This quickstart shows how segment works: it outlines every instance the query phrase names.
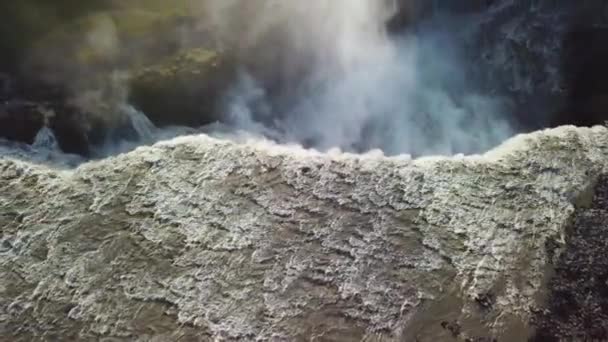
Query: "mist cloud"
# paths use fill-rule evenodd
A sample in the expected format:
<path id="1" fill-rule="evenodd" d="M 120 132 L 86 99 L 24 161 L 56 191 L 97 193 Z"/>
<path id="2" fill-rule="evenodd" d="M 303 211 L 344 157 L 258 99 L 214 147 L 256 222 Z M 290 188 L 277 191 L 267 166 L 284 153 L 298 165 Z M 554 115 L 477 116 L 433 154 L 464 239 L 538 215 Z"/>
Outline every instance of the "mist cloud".
<path id="1" fill-rule="evenodd" d="M 225 97 L 226 122 L 234 128 L 257 133 L 284 143 L 299 143 L 322 151 L 337 147 L 347 151 L 362 152 L 373 149 L 381 149 L 387 154 L 447 154 L 480 152 L 491 148 L 514 133 L 505 119 L 505 110 L 499 98 L 489 96 L 478 89 L 469 72 L 461 41 L 469 28 L 444 17 L 440 22 L 422 26 L 415 31 L 395 36 L 387 33 L 386 24 L 396 9 L 395 1 L 357 0 L 268 1 L 265 6 L 248 7 L 243 1 L 212 3 L 210 8 L 218 25 L 222 40 L 239 46 L 241 54 L 254 60 L 265 57 L 271 62 L 262 67 L 245 64 L 240 80 Z"/>
<path id="2" fill-rule="evenodd" d="M 208 133 L 245 132 L 286 144 L 297 144 L 323 151 L 337 148 L 348 152 L 363 152 L 378 149 L 389 155 L 404 154 L 421 155 L 483 152 L 500 143 L 514 133 L 507 120 L 507 110 L 500 98 L 487 94 L 475 81 L 463 42 L 471 39 L 477 26 L 474 21 L 463 20 L 447 15 L 400 34 L 387 32 L 387 24 L 398 10 L 398 0 L 199 0 L 194 11 L 199 18 L 195 26 L 186 25 L 158 41 L 174 42 L 178 49 L 187 49 L 202 44 L 230 58 L 238 70 L 238 77 L 221 99 L 222 125 L 207 126 L 203 131 Z M 129 64 L 122 61 L 156 55 L 156 47 L 133 44 L 120 35 L 115 12 L 87 16 L 81 31 L 68 30 L 59 42 L 66 42 L 67 46 L 44 46 L 32 55 L 32 60 L 42 63 L 43 67 L 31 69 L 68 86 L 73 104 L 98 121 L 118 122 L 129 121 L 144 143 L 154 142 L 162 137 L 175 135 L 175 129 L 168 135 L 154 128 L 129 106 Z M 66 51 L 85 61 L 79 64 L 66 59 Z M 105 142 L 103 149 L 123 151 L 110 147 Z M 125 55 L 144 56 L 126 59 Z"/>

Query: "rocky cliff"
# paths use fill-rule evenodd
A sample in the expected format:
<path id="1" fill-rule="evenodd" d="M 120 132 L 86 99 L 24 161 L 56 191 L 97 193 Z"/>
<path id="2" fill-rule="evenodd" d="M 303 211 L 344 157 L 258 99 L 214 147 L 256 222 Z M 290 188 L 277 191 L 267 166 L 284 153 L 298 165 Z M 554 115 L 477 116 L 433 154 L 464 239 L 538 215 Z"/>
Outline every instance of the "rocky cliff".
<path id="1" fill-rule="evenodd" d="M 604 1 L 593 0 L 581 2 L 562 0 L 547 0 L 525 1 L 517 0 L 495 1 L 415 1 L 399 1 L 401 10 L 391 24 L 397 32 L 413 25 L 427 25 L 430 20 L 433 27 L 447 27 L 452 33 L 452 37 L 466 46 L 468 58 L 467 69 L 469 77 L 478 79 L 483 88 L 497 95 L 507 98 L 511 108 L 511 116 L 522 129 L 527 130 L 565 124 L 588 125 L 599 124 L 606 120 L 606 77 L 608 73 L 604 62 L 608 53 L 605 47 L 608 40 L 608 7 Z"/>
<path id="2" fill-rule="evenodd" d="M 8 156 L 0 160 L 0 336 L 6 341 L 66 340 L 160 341 L 177 340 L 451 341 L 522 341 L 534 336 L 539 311 L 555 315 L 548 303 L 555 266 L 571 242 L 568 233 L 576 208 L 590 207 L 596 184 L 608 165 L 608 131 L 605 127 L 585 128 L 566 127 L 515 137 L 482 156 L 416 159 L 370 155 L 327 154 L 261 142 L 235 143 L 202 135 L 179 138 L 66 171 Z"/>

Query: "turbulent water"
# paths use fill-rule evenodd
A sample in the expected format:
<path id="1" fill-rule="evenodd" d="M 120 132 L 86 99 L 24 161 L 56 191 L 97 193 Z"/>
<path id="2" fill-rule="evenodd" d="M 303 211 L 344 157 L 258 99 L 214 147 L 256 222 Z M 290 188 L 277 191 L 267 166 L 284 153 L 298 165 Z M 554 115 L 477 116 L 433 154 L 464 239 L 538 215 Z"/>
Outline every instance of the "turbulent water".
<path id="1" fill-rule="evenodd" d="M 131 151 L 142 145 L 149 145 L 183 135 L 200 133 L 204 131 L 186 127 L 157 128 L 144 114 L 130 106 L 126 105 L 119 109 L 122 115 L 128 118 L 128 124 L 136 134 L 128 137 L 114 137 L 99 145 L 93 146 L 90 158 L 72 154 L 67 154 L 61 151 L 55 135 L 51 129 L 45 126 L 37 134 L 32 145 L 0 139 L 0 156 L 18 158 L 35 162 L 53 165 L 58 167 L 69 168 L 77 166 L 91 159 L 100 159 Z"/>
<path id="2" fill-rule="evenodd" d="M 12 158 L 0 158 L 0 315 L 0 334 L 14 341 L 126 339 L 133 340 L 253 341 L 266 340 L 311 340 L 320 336 L 337 341 L 447 341 L 454 337 L 473 340 L 525 341 L 535 332 L 530 320 L 541 303 L 553 262 L 562 245 L 575 204 L 584 203 L 597 177 L 607 171 L 608 131 L 605 127 L 587 128 L 566 127 L 514 138 L 491 152 L 479 157 L 407 159 L 345 154 L 330 155 L 269 143 L 235 143 L 203 136 L 182 137 L 104 160 L 87 163 L 74 170 L 59 170 Z"/>
<path id="3" fill-rule="evenodd" d="M 538 106 L 561 92 L 556 60 L 549 56 L 557 41 L 533 35 L 544 24 L 556 24 L 548 31 L 563 30 L 556 20 L 564 15 L 543 6 L 549 2 L 496 2 L 484 13 L 446 15 L 441 8 L 409 32 L 393 36 L 384 29 L 392 8 L 387 2 L 367 0 L 283 2 L 283 7 L 262 8 L 244 37 L 247 48 L 263 41 L 268 29 L 279 29 L 285 59 L 274 65 L 280 74 L 306 65 L 297 86 L 289 82 L 279 94 L 271 92 L 260 75 L 246 68 L 225 97 L 225 120 L 205 127 L 156 127 L 145 115 L 125 102 L 114 108 L 130 127 L 128 136 L 114 136 L 92 148 L 93 161 L 60 152 L 55 134 L 45 126 L 30 145 L 0 141 L 0 335 L 15 341 L 58 340 L 197 340 L 258 341 L 262 340 L 409 341 L 485 340 L 524 341 L 535 335 L 534 317 L 544 310 L 550 279 L 567 239 L 574 209 L 587 206 L 595 183 L 608 172 L 608 128 L 564 127 L 508 138 L 518 130 L 510 119 L 512 103 L 538 94 Z M 565 297 L 561 283 L 555 283 L 558 303 Z M 224 0 L 224 16 L 237 1 Z M 529 22 L 512 14 L 529 11 Z M 543 111 L 534 117 L 543 122 Z"/>

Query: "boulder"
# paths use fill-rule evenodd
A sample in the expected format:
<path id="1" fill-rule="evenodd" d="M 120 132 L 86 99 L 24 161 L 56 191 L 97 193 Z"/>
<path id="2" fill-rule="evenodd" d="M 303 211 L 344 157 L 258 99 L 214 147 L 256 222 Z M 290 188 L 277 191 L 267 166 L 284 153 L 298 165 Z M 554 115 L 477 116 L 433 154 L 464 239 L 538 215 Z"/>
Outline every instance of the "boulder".
<path id="1" fill-rule="evenodd" d="M 97 8 L 103 0 L 80 2 L 68 0 L 62 0 L 50 2 L 37 0 L 25 0 L 16 2 L 1 2 L 0 7 L 1 18 L 0 24 L 0 65 L 8 71 L 18 69 L 26 56 L 30 47 L 39 39 L 64 21 L 69 20 Z"/>
<path id="2" fill-rule="evenodd" d="M 223 93 L 233 82 L 235 69 L 227 58 L 221 53 L 205 49 L 193 49 L 183 51 L 159 64 L 139 69 L 134 72 L 130 80 L 130 100 L 134 106 L 145 113 L 156 126 L 180 125 L 196 127 L 211 123 L 219 119 L 219 105 Z"/>
<path id="3" fill-rule="evenodd" d="M 45 126 L 50 128 L 58 142 L 59 147 L 65 152 L 83 155 L 88 155 L 89 149 L 89 130 L 86 125 L 87 121 L 85 115 L 77 108 L 67 103 L 65 93 L 60 89 L 51 85 L 37 82 L 30 82 L 16 77 L 12 74 L 0 74 L 0 138 L 20 143 L 33 144 L 38 133 Z"/>
<path id="4" fill-rule="evenodd" d="M 31 144 L 33 143 L 36 135 L 45 124 L 45 115 L 39 106 L 35 103 L 21 102 L 2 102 L 0 105 L 0 138 Z"/>
<path id="5" fill-rule="evenodd" d="M 48 29 L 46 33 L 30 44 L 22 66 L 22 78 L 45 81 L 65 88 L 75 97 L 86 91 L 100 89 L 108 79 L 108 75 L 158 63 L 184 49 L 209 43 L 204 33 L 197 29 L 197 18 L 183 15 L 176 11 L 157 12 L 140 9 L 125 9 L 121 8 L 91 13 Z M 185 36 L 202 37 L 198 39 L 186 39 Z"/>
<path id="6" fill-rule="evenodd" d="M 130 0 L 119 3 L 103 0 L 78 4 L 68 1 L 59 1 L 52 4 L 35 0 L 25 0 L 18 3 L 0 4 L 2 15 L 6 20 L 0 22 L 0 90 L 0 100 L 7 103 L 0 106 L 0 137 L 27 143 L 31 143 L 39 130 L 46 122 L 57 138 L 59 147 L 65 152 L 89 156 L 93 145 L 104 143 L 118 134 L 120 139 L 133 132 L 128 118 L 118 115 L 117 107 L 126 103 L 127 81 L 117 84 L 114 74 L 156 63 L 184 48 L 206 42 L 203 35 L 196 31 L 197 13 L 188 1 L 175 1 L 169 6 L 164 2 Z M 45 120 L 39 111 L 40 107 L 54 114 Z M 184 31 L 201 38 L 183 39 Z"/>
<path id="7" fill-rule="evenodd" d="M 39 44 L 45 45 L 47 51 L 53 49 L 58 37 L 78 38 L 72 43 L 81 43 L 81 38 L 89 33 L 91 17 L 101 16 L 110 16 L 117 28 L 117 33 L 125 38 L 141 35 L 142 31 L 159 33 L 167 30 L 167 24 L 173 21 L 172 19 L 180 16 L 193 15 L 199 6 L 192 6 L 191 2 L 187 0 L 172 1 L 169 6 L 166 2 L 129 0 L 119 2 L 111 0 L 97 0 L 82 2 L 67 0 L 60 0 L 51 2 L 38 0 L 25 0 L 17 2 L 5 2 L 0 5 L 0 11 L 3 19 L 0 23 L 0 53 L 0 65 L 7 66 L 11 69 L 21 67 L 24 59 L 31 57 L 32 51 Z M 62 45 L 56 47 L 55 51 L 64 52 L 64 57 L 70 57 Z M 167 42 L 160 35 L 156 37 L 156 43 Z"/>
<path id="8" fill-rule="evenodd" d="M 482 156 L 416 159 L 371 155 L 327 154 L 259 142 L 244 145 L 202 136 L 183 137 L 69 170 L 59 170 L 7 157 L 0 160 L 0 336 L 12 341 L 73 340 L 235 340 L 429 341 L 470 340 L 525 341 L 536 333 L 537 313 L 551 307 L 549 286 L 556 266 L 570 242 L 569 227 L 576 210 L 590 205 L 594 187 L 608 168 L 608 129 L 565 127 L 516 137 Z"/>
<path id="9" fill-rule="evenodd" d="M 11 100 L 0 105 L 0 137 L 12 141 L 28 144 L 33 144 L 38 133 L 43 127 L 48 127 L 56 138 L 58 146 L 64 153 L 76 154 L 89 157 L 94 128 L 90 125 L 94 122 L 76 108 L 41 102 L 33 102 L 18 100 Z"/>

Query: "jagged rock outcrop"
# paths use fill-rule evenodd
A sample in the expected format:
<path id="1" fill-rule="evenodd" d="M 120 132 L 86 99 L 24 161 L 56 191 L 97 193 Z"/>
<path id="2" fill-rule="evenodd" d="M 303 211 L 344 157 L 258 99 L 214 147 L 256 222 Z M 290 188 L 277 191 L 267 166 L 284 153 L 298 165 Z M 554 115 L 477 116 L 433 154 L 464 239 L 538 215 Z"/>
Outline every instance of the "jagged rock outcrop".
<path id="1" fill-rule="evenodd" d="M 585 128 L 564 127 L 514 138 L 483 156 L 409 160 L 377 156 L 331 155 L 262 143 L 238 144 L 202 136 L 183 137 L 71 170 L 56 169 L 9 157 L 0 159 L 0 336 L 12 341 L 113 339 L 118 340 L 313 340 L 332 341 L 376 340 L 439 341 L 496 338 L 500 341 L 524 341 L 535 332 L 529 321 L 544 304 L 548 280 L 566 242 L 566 230 L 576 206 L 588 204 L 592 188 L 608 164 L 608 131 L 605 127 Z"/>

